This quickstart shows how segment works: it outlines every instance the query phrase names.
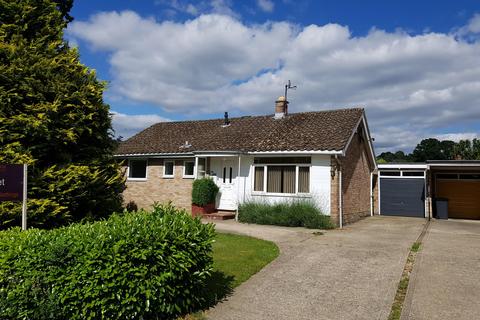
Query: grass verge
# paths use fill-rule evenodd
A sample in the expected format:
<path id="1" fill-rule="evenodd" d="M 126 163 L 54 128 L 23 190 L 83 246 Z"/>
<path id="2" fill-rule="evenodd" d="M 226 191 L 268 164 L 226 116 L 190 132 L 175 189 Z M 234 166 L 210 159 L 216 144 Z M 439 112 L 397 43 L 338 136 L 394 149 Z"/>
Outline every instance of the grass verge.
<path id="1" fill-rule="evenodd" d="M 413 244 L 410 249 L 402 274 L 401 278 L 398 285 L 397 290 L 394 301 L 392 305 L 388 320 L 400 320 L 401 316 L 410 280 L 410 276 L 414 265 L 415 259 L 417 255 L 421 248 L 422 240 L 428 228 L 429 224 L 428 221 L 418 239 Z"/>

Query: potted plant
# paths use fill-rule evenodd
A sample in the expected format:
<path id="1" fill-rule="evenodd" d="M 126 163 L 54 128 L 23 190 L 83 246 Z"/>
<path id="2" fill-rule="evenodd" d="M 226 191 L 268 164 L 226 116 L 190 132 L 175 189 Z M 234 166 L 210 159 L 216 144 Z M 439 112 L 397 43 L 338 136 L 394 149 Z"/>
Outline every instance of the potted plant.
<path id="1" fill-rule="evenodd" d="M 192 215 L 195 216 L 215 212 L 215 200 L 217 195 L 219 191 L 218 187 L 212 179 L 208 178 L 203 178 L 194 180 L 192 190 Z"/>

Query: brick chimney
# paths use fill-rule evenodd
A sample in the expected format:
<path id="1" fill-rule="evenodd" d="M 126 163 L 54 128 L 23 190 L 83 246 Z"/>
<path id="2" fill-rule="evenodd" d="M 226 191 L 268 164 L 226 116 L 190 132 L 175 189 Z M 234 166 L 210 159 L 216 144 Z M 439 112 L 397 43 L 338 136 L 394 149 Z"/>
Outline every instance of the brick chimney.
<path id="1" fill-rule="evenodd" d="M 284 96 L 280 96 L 275 102 L 275 114 L 274 118 L 276 119 L 280 119 L 284 117 L 284 116 L 288 114 L 288 100 L 287 102 Z"/>

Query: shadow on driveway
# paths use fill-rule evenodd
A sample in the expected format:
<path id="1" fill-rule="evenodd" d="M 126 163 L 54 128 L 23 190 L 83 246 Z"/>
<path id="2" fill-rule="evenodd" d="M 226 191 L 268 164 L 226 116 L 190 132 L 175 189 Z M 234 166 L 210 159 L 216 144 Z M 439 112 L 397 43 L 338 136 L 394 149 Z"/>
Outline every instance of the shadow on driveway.
<path id="1" fill-rule="evenodd" d="M 314 230 L 241 224 L 232 221 L 216 223 L 218 231 L 244 234 L 276 242 L 281 252 L 279 257 L 246 282 L 239 286 L 228 300 L 221 303 L 207 313 L 209 319 L 338 319 L 387 319 L 410 247 L 422 230 L 425 220 L 416 218 L 388 217 L 377 217 L 370 217 L 339 230 L 325 231 L 323 235 L 313 235 Z"/>

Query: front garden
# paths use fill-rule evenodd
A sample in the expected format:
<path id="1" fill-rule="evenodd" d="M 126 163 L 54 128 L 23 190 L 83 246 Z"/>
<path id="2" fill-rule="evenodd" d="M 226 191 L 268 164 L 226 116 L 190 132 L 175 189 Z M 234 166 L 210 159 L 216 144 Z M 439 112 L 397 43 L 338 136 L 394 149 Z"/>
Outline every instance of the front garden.
<path id="1" fill-rule="evenodd" d="M 194 219 L 185 212 L 170 205 L 158 205 L 150 212 L 143 211 L 115 214 L 106 220 L 90 223 L 79 223 L 51 230 L 32 229 L 25 231 L 15 228 L 0 232 L 0 319 L 7 319 L 169 319 L 207 309 L 230 294 L 233 289 L 278 256 L 278 248 L 271 242 L 248 237 L 226 234 L 215 234 L 213 224 L 202 224 L 199 219 Z"/>

